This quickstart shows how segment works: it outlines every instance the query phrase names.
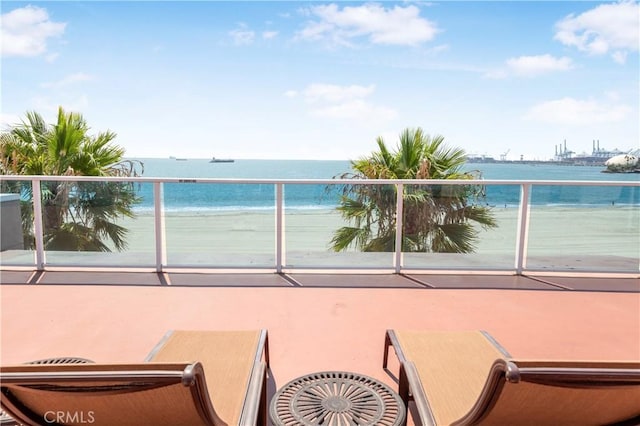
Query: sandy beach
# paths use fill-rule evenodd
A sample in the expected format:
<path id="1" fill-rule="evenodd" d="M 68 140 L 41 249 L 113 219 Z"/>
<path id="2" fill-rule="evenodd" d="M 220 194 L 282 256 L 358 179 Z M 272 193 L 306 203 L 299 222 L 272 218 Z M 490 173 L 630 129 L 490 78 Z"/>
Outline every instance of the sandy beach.
<path id="1" fill-rule="evenodd" d="M 246 210 L 242 211 L 174 213 L 167 213 L 165 217 L 167 257 L 170 264 L 186 262 L 200 264 L 221 264 L 228 263 L 232 266 L 260 264 L 272 264 L 275 254 L 275 216 L 273 211 Z M 581 208 L 544 206 L 531 208 L 528 255 L 551 259 L 555 256 L 571 256 L 578 259 L 582 256 L 608 256 L 635 259 L 636 270 L 640 256 L 640 209 L 624 206 Z M 331 264 L 349 266 L 362 253 L 333 253 L 329 246 L 334 231 L 347 224 L 335 210 L 312 210 L 287 210 L 285 216 L 285 253 L 290 264 L 310 263 Z M 471 259 L 479 256 L 485 264 L 487 258 L 500 267 L 511 266 L 517 239 L 517 208 L 494 208 L 493 212 L 498 222 L 497 229 L 480 230 L 476 253 L 465 256 Z M 153 215 L 139 215 L 132 219 L 124 219 L 119 223 L 129 230 L 127 253 L 154 253 L 155 245 Z M 391 266 L 393 259 L 388 253 L 367 254 L 371 262 L 381 262 L 381 266 Z M 424 254 L 406 254 L 406 263 L 410 265 L 417 259 L 424 258 Z"/>

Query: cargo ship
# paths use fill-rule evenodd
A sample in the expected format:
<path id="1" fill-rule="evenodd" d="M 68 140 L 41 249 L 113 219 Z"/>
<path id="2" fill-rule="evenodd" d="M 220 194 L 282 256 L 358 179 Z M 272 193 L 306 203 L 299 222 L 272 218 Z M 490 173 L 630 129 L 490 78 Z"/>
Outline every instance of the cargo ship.
<path id="1" fill-rule="evenodd" d="M 212 163 L 232 163 L 236 160 L 232 159 L 224 159 L 213 157 L 212 158 L 209 162 Z"/>

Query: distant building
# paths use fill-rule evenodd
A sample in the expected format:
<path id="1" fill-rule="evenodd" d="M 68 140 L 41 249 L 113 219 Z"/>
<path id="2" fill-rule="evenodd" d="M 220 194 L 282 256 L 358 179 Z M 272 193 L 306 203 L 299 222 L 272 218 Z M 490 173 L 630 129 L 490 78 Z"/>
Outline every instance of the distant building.
<path id="1" fill-rule="evenodd" d="M 466 156 L 466 161 L 469 163 L 495 163 L 497 160 L 493 157 L 484 155 L 470 154 Z"/>
<path id="2" fill-rule="evenodd" d="M 567 149 L 566 139 L 563 144 L 560 144 L 555 147 L 555 152 L 554 161 L 575 165 L 590 165 L 597 166 L 604 165 L 607 160 L 618 155 L 626 153 L 626 152 L 615 149 L 611 151 L 600 147 L 599 140 L 593 140 L 592 154 L 583 153 L 578 155 L 573 151 Z"/>

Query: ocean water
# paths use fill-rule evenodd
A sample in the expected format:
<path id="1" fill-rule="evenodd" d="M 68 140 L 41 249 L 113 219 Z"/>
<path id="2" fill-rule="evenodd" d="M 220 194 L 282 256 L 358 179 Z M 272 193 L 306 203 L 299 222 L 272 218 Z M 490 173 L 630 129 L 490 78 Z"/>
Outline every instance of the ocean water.
<path id="1" fill-rule="evenodd" d="M 208 178 L 285 179 L 331 179 L 351 170 L 347 161 L 282 160 L 237 160 L 232 163 L 209 163 L 208 159 L 177 160 L 173 159 L 144 158 L 139 160 L 144 164 L 144 177 L 166 177 L 190 179 Z M 164 185 L 164 205 L 167 212 L 209 212 L 213 210 L 273 210 L 275 203 L 275 190 L 272 184 L 237 184 L 169 183 Z M 640 174 L 620 174 L 602 173 L 603 168 L 594 166 L 564 166 L 547 164 L 486 163 L 468 163 L 465 169 L 481 171 L 483 179 L 496 180 L 569 180 L 592 181 L 640 181 Z M 535 205 L 568 205 L 591 206 L 614 205 L 640 205 L 640 187 L 600 187 L 596 186 L 580 187 L 539 185 L 532 188 L 531 203 Z M 323 209 L 335 207 L 339 199 L 340 187 L 323 185 L 300 185 L 286 184 L 284 189 L 285 205 L 287 209 Z M 491 205 L 513 207 L 518 205 L 520 196 L 519 185 L 487 185 L 484 203 Z M 151 184 L 143 184 L 136 188 L 143 201 L 135 208 L 140 213 L 153 210 L 153 190 Z"/>

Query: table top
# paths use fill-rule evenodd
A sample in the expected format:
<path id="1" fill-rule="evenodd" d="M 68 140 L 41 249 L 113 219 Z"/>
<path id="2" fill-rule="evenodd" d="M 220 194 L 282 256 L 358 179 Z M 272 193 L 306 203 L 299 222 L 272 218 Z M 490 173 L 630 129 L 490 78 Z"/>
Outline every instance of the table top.
<path id="1" fill-rule="evenodd" d="M 391 388 L 377 380 L 361 374 L 337 371 L 330 371 L 309 374 L 293 380 L 281 388 L 273 397 L 270 407 L 270 416 L 275 425 L 348 425 L 386 425 L 393 426 L 402 424 L 406 414 L 404 403 L 401 399 Z"/>

